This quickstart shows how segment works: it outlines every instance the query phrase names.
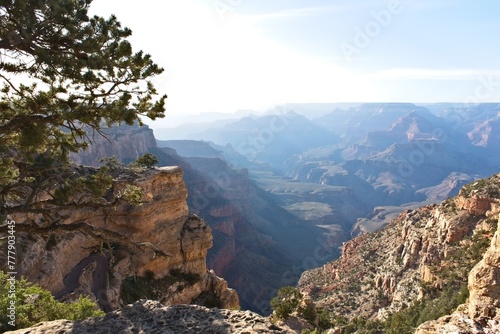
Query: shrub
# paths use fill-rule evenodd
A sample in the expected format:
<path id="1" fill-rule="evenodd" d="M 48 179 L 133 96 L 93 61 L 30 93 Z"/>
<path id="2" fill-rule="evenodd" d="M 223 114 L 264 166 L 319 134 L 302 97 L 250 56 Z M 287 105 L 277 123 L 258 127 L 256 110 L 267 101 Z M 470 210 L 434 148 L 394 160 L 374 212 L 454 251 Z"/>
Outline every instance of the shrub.
<path id="1" fill-rule="evenodd" d="M 320 329 L 316 328 L 313 330 L 305 329 L 300 333 L 303 334 L 321 334 L 323 333 Z"/>
<path id="2" fill-rule="evenodd" d="M 287 319 L 297 308 L 301 300 L 302 295 L 298 289 L 290 286 L 286 286 L 279 289 L 277 295 L 271 300 L 270 304 L 275 314 L 278 319 Z"/>
<path id="3" fill-rule="evenodd" d="M 331 318 L 327 311 L 328 310 L 322 309 L 324 308 L 322 308 L 316 309 L 316 311 L 318 320 L 318 324 L 319 328 L 326 329 L 334 326 Z"/>
<path id="4" fill-rule="evenodd" d="M 122 281 L 121 290 L 121 298 L 124 303 L 129 304 L 141 299 L 161 300 L 164 296 L 165 291 L 171 286 L 176 283 L 180 284 L 176 287 L 180 291 L 186 287 L 191 286 L 201 281 L 201 276 L 197 274 L 183 272 L 179 269 L 171 269 L 169 275 L 156 279 L 153 272 L 149 271 L 145 271 L 144 276 L 133 276 L 127 277 Z"/>
<path id="5" fill-rule="evenodd" d="M 465 302 L 468 296 L 467 284 L 461 286 L 452 284 L 443 288 L 441 291 L 434 291 L 435 296 L 428 296 L 421 301 L 415 302 L 409 307 L 389 316 L 385 324 L 387 334 L 398 334 L 413 333 L 417 326 L 424 322 L 437 319 L 442 316 L 449 314 L 459 305 Z"/>
<path id="6" fill-rule="evenodd" d="M 159 163 L 158 158 L 154 155 L 150 153 L 147 153 L 143 155 L 139 157 L 138 157 L 134 164 L 140 167 L 151 168 Z"/>
<path id="7" fill-rule="evenodd" d="M 111 157 L 102 158 L 98 161 L 100 162 L 107 168 L 111 171 L 113 172 L 122 170 L 124 167 L 123 163 L 120 162 L 115 156 L 111 156 Z"/>
<path id="8" fill-rule="evenodd" d="M 87 297 L 80 296 L 77 301 L 70 303 L 60 302 L 54 299 L 51 293 L 37 285 L 27 281 L 23 278 L 13 281 L 10 276 L 0 270 L 0 308 L 2 311 L 0 314 L 0 332 L 29 327 L 39 322 L 61 319 L 78 320 L 93 317 L 103 316 L 104 312 L 98 309 L 96 303 Z M 5 312 L 14 301 L 15 309 L 12 313 L 13 316 L 9 317 L 9 312 Z"/>
<path id="9" fill-rule="evenodd" d="M 299 306 L 297 310 L 299 316 L 304 319 L 313 324 L 314 324 L 317 316 L 316 310 L 314 305 L 310 304 L 309 304 L 304 307 L 300 306 Z"/>

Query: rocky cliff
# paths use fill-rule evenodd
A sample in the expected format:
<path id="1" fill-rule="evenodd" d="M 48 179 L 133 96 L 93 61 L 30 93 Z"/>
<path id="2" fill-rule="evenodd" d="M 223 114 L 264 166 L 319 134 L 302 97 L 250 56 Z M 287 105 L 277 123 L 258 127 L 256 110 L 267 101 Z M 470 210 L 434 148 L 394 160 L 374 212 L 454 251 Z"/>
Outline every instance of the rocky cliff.
<path id="1" fill-rule="evenodd" d="M 220 333 L 252 334 L 257 333 L 284 334 L 297 333 L 284 325 L 277 326 L 267 319 L 249 311 L 237 311 L 231 310 L 209 309 L 201 306 L 189 305 L 164 306 L 157 302 L 141 300 L 118 311 L 109 313 L 104 318 L 96 318 L 79 321 L 60 320 L 37 324 L 31 328 L 8 332 L 10 334 L 40 334 L 57 333 L 61 334 L 68 333 L 76 334 L 91 333 L 96 334 L 103 333 L 163 333 L 167 334 Z"/>
<path id="2" fill-rule="evenodd" d="M 269 302 L 281 286 L 295 284 L 304 267 L 303 260 L 312 257 L 319 246 L 318 239 L 330 254 L 337 254 L 336 246 L 342 237 L 333 228 L 327 231 L 311 226 L 300 226 L 300 220 L 279 206 L 260 189 L 252 183 L 246 170 L 234 170 L 222 158 L 222 153 L 205 143 L 192 141 L 178 142 L 175 148 L 184 153 L 196 151 L 203 158 L 188 158 L 179 156 L 175 150 L 165 147 L 157 148 L 152 131 L 147 127 L 123 126 L 105 130 L 109 139 L 95 137 L 91 146 L 74 159 L 78 163 L 94 166 L 100 165 L 99 159 L 113 154 L 118 160 L 126 163 L 147 152 L 155 154 L 162 166 L 177 165 L 181 167 L 189 195 L 187 199 L 189 210 L 203 218 L 212 231 L 213 245 L 207 256 L 207 267 L 226 280 L 239 294 L 241 307 L 265 314 L 270 314 Z M 314 265 L 320 264 L 314 259 Z"/>
<path id="3" fill-rule="evenodd" d="M 471 321 L 476 321 L 475 326 L 486 325 L 488 321 L 498 321 L 499 295 L 498 291 L 499 253 L 497 246 L 498 236 L 500 174 L 490 178 L 475 182 L 463 187 L 458 198 L 449 199 L 438 205 L 429 205 L 416 210 L 407 210 L 385 228 L 377 232 L 360 236 L 343 244 L 341 258 L 322 267 L 304 273 L 299 282 L 300 289 L 313 298 L 318 306 L 328 309 L 332 314 L 349 319 L 362 318 L 383 321 L 396 321 L 394 315 L 409 312 L 414 319 L 413 325 L 450 313 L 470 295 L 468 304 L 463 309 Z M 425 329 L 430 333 L 444 332 Z M 439 326 L 433 323 L 426 328 Z M 400 333 L 407 333 L 400 328 Z"/>
<path id="4" fill-rule="evenodd" d="M 464 304 L 460 305 L 454 313 L 442 317 L 436 320 L 426 322 L 419 326 L 416 331 L 417 334 L 436 334 L 440 333 L 445 334 L 450 333 L 474 334 L 478 333 L 494 334 L 500 332 L 500 230 L 497 230 L 492 240 L 489 248 L 484 255 L 482 260 L 475 266 L 469 274 L 468 288 L 469 290 L 469 300 Z"/>
<path id="5" fill-rule="evenodd" d="M 420 334 L 455 333 L 481 333 L 492 334 L 500 332 L 500 225 L 492 239 L 489 247 L 480 262 L 475 265 L 468 275 L 468 283 L 469 297 L 466 303 L 460 305 L 454 313 L 442 317 L 436 320 L 425 322 L 417 328 L 416 333 Z M 496 187 L 491 187 L 491 182 L 480 181 L 475 183 L 470 192 L 474 194 L 474 198 L 459 198 L 458 202 L 467 210 L 475 214 L 485 213 L 493 219 L 498 218 L 500 221 L 500 209 L 497 201 L 480 196 L 490 195 L 498 190 Z"/>
<path id="6" fill-rule="evenodd" d="M 105 311 L 117 309 L 127 303 L 142 298 L 155 299 L 167 304 L 199 303 L 226 308 L 239 308 L 237 293 L 228 288 L 227 283 L 206 268 L 206 252 L 212 245 L 211 230 L 200 217 L 188 214 L 187 193 L 182 170 L 177 167 L 164 167 L 158 169 L 146 171 L 130 179 L 122 177 L 115 180 L 113 190 L 116 194 L 128 185 L 134 185 L 142 188 L 144 205 L 123 204 L 112 208 L 84 208 L 59 212 L 62 220 L 50 226 L 44 226 L 42 217 L 30 215 L 19 215 L 11 217 L 17 224 L 17 270 L 19 274 L 49 290 L 59 299 L 71 300 L 82 294 L 94 297 Z M 30 227 L 25 224 L 29 221 L 35 224 Z"/>

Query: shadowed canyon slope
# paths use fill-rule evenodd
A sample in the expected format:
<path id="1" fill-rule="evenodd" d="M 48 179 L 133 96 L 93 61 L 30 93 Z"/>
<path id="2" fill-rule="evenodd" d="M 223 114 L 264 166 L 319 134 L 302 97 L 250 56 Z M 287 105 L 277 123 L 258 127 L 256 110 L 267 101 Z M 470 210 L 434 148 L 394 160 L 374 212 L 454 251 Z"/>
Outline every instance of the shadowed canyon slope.
<path id="1" fill-rule="evenodd" d="M 143 154 L 145 149 L 158 157 L 161 166 L 181 166 L 188 193 L 187 201 L 190 211 L 202 217 L 210 227 L 214 238 L 213 245 L 208 252 L 207 260 L 208 268 L 214 270 L 216 274 L 228 280 L 230 286 L 238 291 L 242 307 L 266 314 L 270 312 L 269 301 L 275 294 L 278 288 L 284 285 L 295 284 L 304 269 L 315 267 L 338 255 L 336 249 L 344 239 L 341 229 L 314 226 L 303 221 L 276 204 L 274 199 L 250 180 L 247 170 L 230 168 L 219 151 L 195 141 L 200 157 L 193 158 L 181 157 L 172 148 L 159 148 L 150 145 L 153 134 L 149 128 L 127 127 L 112 128 L 108 133 L 109 141 L 103 138 L 97 138 L 84 156 L 76 159 L 95 166 L 100 165 L 101 152 L 113 152 L 117 160 L 128 161 L 136 154 Z M 314 258 L 315 250 L 319 247 L 321 241 L 321 253 L 318 259 Z M 125 138 L 126 147 L 121 143 L 120 138 Z M 304 260 L 308 258 L 314 260 L 304 264 Z M 138 146 L 133 146 L 137 140 Z"/>
<path id="2" fill-rule="evenodd" d="M 208 123 L 204 132 L 186 132 L 183 138 L 212 141 L 212 146 L 223 152 L 224 159 L 233 166 L 241 166 L 247 168 L 252 179 L 268 192 L 273 193 L 275 184 L 283 181 L 270 175 L 279 176 L 306 183 L 349 188 L 355 205 L 360 211 L 344 217 L 351 226 L 347 228 L 347 233 L 358 218 L 364 218 L 375 208 L 393 207 L 438 202 L 456 194 L 462 185 L 471 181 L 498 172 L 500 147 L 496 139 L 499 134 L 495 130 L 499 121 L 500 105 L 496 103 L 474 105 L 446 103 L 419 105 L 408 103 L 369 103 L 349 107 L 332 105 L 331 112 L 327 113 L 324 105 L 318 105 L 324 115 L 309 119 L 297 113 L 305 110 L 312 115 L 317 115 L 314 104 L 298 104 L 279 107 L 265 115 L 254 115 L 222 125 Z M 370 231 L 382 226 L 375 221 L 363 219 L 354 227 L 355 231 Z M 197 156 L 197 152 L 189 151 L 185 146 L 181 155 Z M 168 138 L 168 133 L 159 131 L 155 134 L 160 138 Z M 305 202 L 320 202 L 331 206 L 334 202 L 310 200 Z M 294 204 L 286 201 L 285 205 Z"/>

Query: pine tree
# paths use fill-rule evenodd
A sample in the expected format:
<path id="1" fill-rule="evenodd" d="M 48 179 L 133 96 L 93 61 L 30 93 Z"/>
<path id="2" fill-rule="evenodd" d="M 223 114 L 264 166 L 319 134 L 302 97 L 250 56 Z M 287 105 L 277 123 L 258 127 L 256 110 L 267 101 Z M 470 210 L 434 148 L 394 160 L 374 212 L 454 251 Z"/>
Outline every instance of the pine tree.
<path id="1" fill-rule="evenodd" d="M 92 0 L 0 0 L 0 211 L 0 218 L 15 212 L 36 212 L 47 213 L 53 208 L 71 205 L 92 205 L 102 201 L 88 199 L 102 197 L 112 183 L 105 167 L 85 175 L 76 175 L 69 160 L 69 154 L 86 148 L 94 135 L 102 133 L 101 129 L 117 123 L 142 124 L 141 115 L 152 119 L 164 117 L 166 95 L 158 96 L 151 79 L 164 70 L 152 61 L 151 56 L 140 51 L 134 52 L 127 39 L 131 34 L 131 30 L 122 26 L 115 16 L 108 19 L 96 16 L 90 17 L 87 13 Z M 79 201 L 74 195 L 80 191 Z"/>

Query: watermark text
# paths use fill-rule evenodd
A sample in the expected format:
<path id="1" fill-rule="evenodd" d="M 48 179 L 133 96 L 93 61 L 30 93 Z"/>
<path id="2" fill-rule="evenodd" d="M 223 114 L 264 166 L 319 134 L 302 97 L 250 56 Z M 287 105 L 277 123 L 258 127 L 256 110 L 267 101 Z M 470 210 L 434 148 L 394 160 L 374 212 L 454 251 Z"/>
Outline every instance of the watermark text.
<path id="1" fill-rule="evenodd" d="M 8 323 L 10 326 L 15 327 L 16 325 L 16 274 L 17 276 L 16 267 L 16 237 L 15 224 L 16 226 L 15 220 L 7 219 L 7 266 L 8 270 L 7 274 L 9 278 L 7 280 L 8 300 L 9 300 L 6 311 L 7 316 L 9 320 Z"/>

